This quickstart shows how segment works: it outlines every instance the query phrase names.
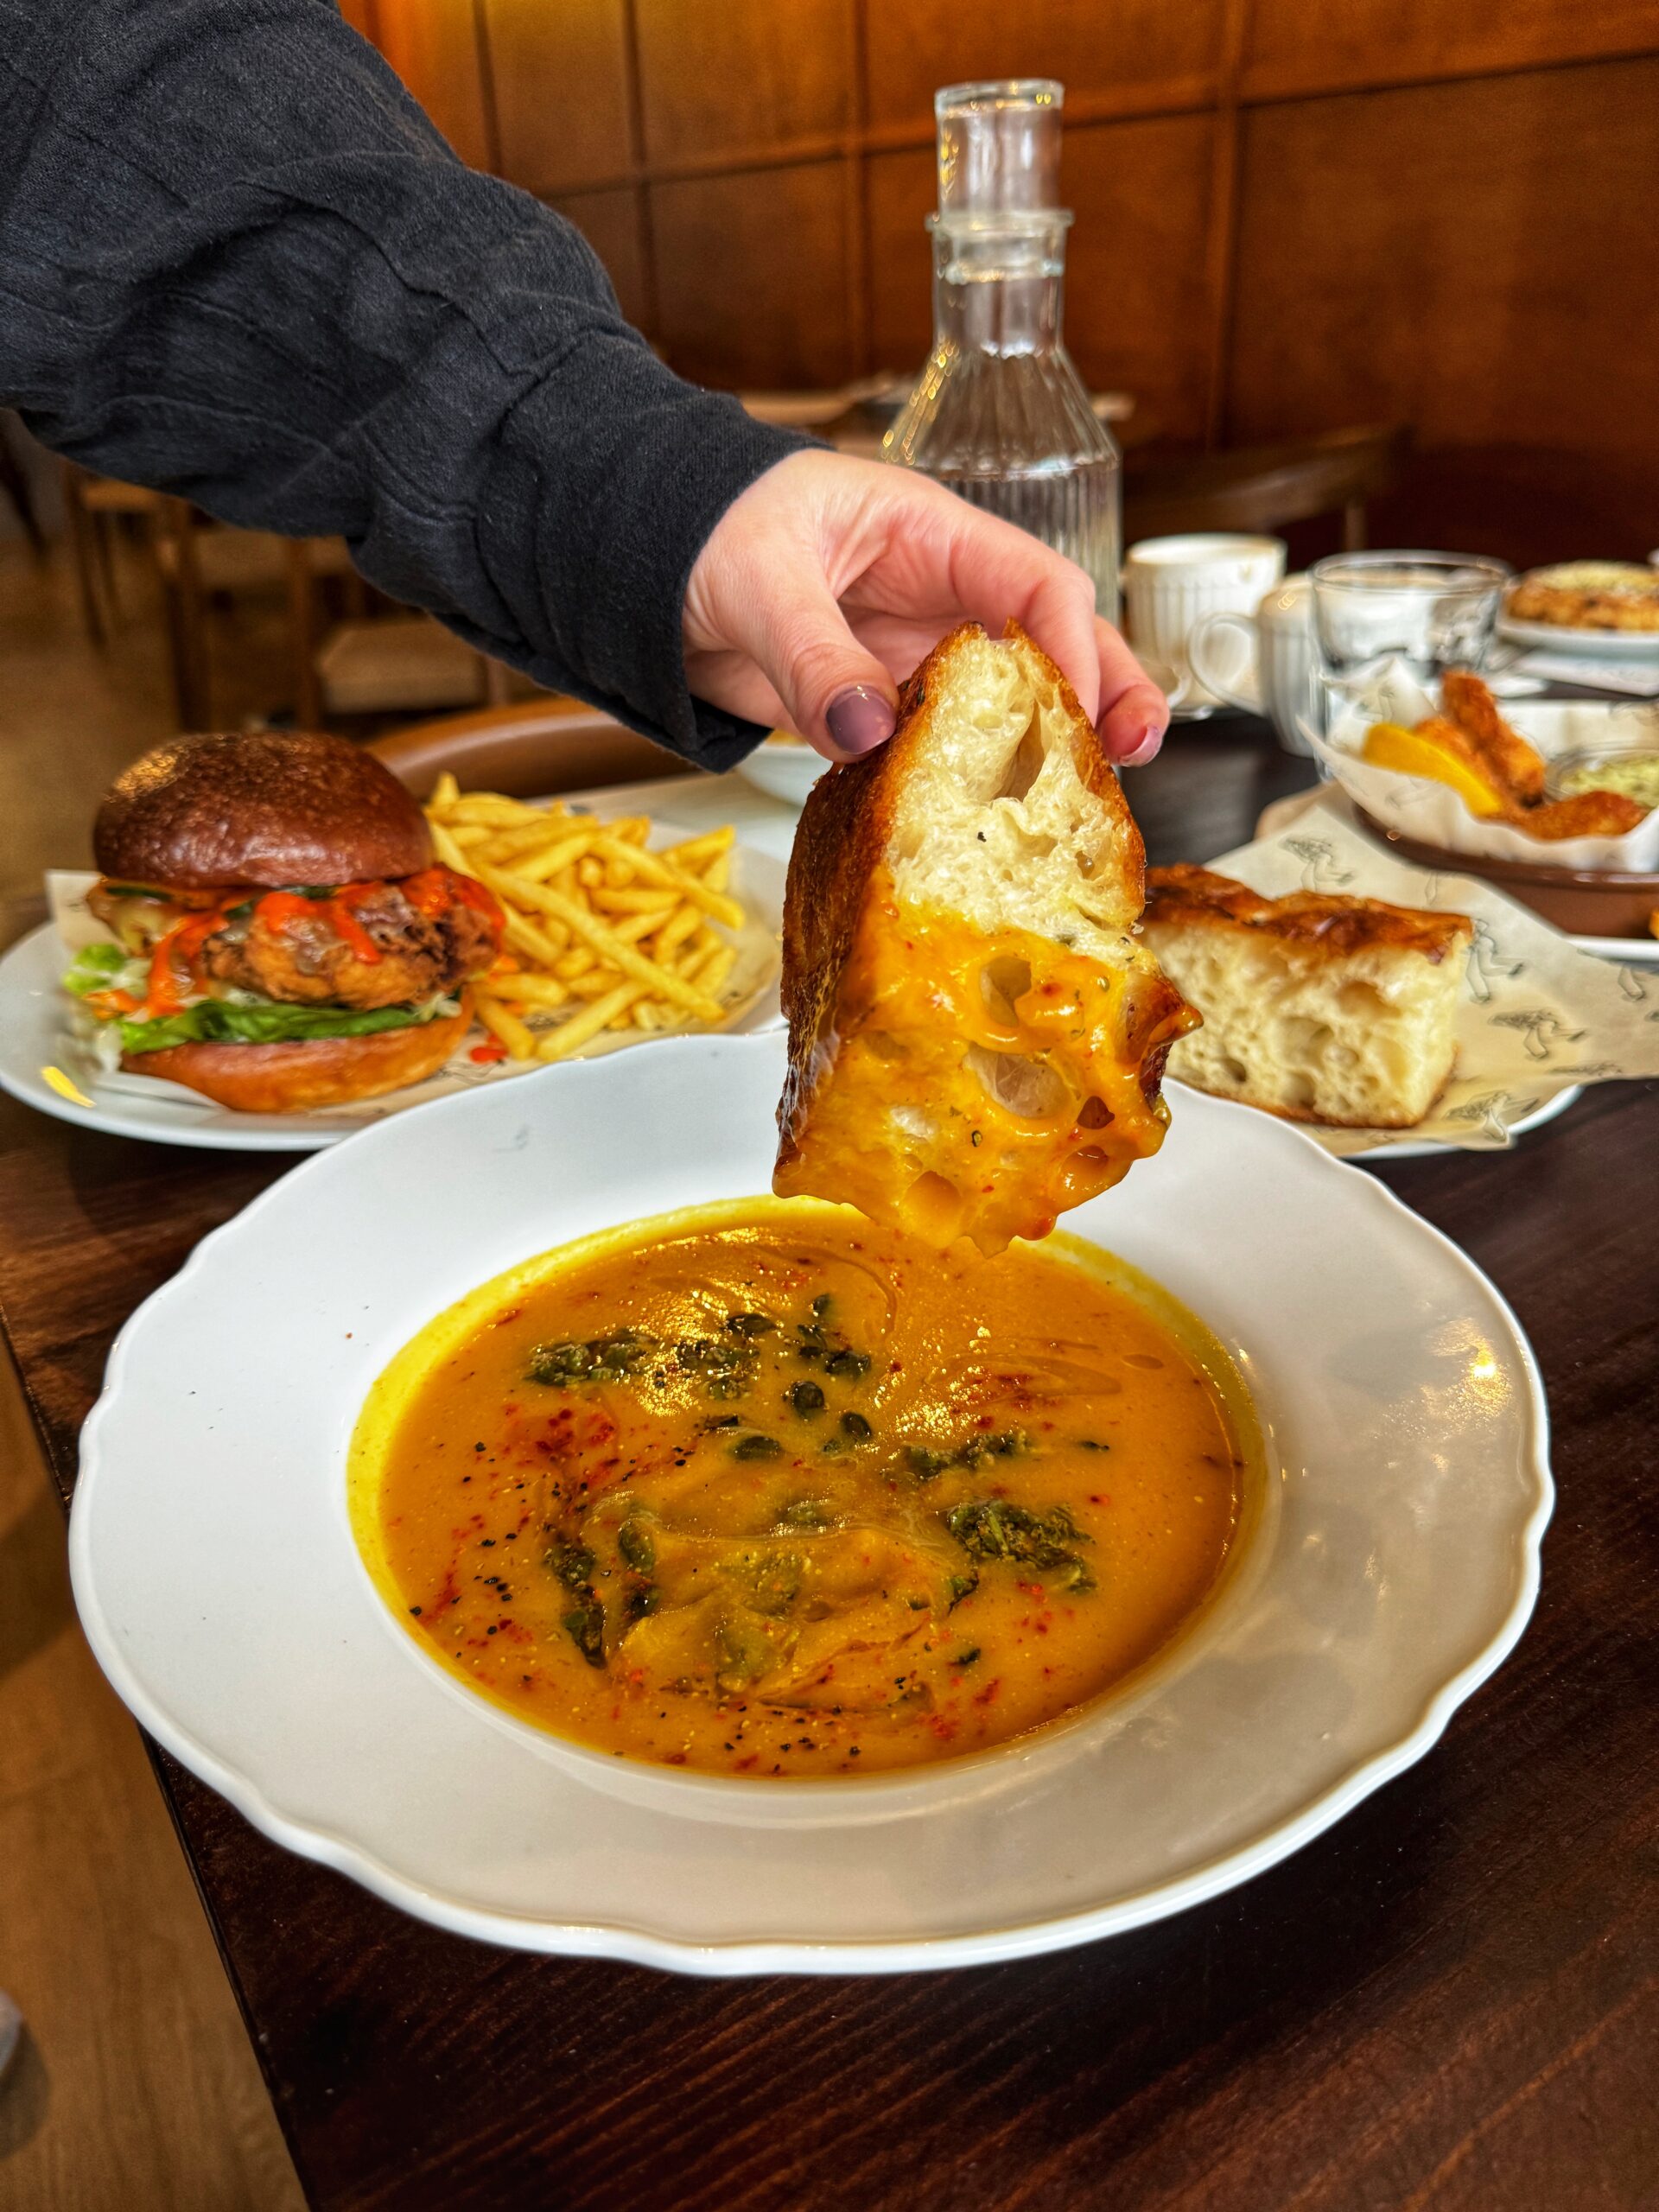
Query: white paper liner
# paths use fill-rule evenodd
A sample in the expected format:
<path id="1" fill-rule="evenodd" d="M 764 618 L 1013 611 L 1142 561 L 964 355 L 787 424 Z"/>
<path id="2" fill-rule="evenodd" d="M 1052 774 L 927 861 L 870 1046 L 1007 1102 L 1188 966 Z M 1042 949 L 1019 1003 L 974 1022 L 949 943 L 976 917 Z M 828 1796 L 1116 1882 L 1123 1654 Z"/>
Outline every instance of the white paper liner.
<path id="1" fill-rule="evenodd" d="M 1659 970 L 1583 954 L 1537 916 L 1479 879 L 1419 868 L 1395 857 L 1344 821 L 1330 802 L 1322 800 L 1281 830 L 1207 864 L 1268 897 L 1303 890 L 1372 897 L 1400 906 L 1467 914 L 1476 925 L 1457 1016 L 1458 1058 L 1451 1082 L 1423 1122 L 1407 1130 L 1318 1128 L 1316 1134 L 1330 1150 L 1347 1155 L 1409 1140 L 1479 1150 L 1508 1148 L 1513 1127 L 1570 1086 L 1659 1075 Z"/>
<path id="2" fill-rule="evenodd" d="M 1382 720 L 1412 727 L 1439 709 L 1432 697 L 1402 671 L 1382 673 L 1362 700 L 1344 709 L 1326 740 L 1303 726 L 1314 756 L 1372 819 L 1399 835 L 1443 850 L 1552 867 L 1637 872 L 1659 871 L 1659 808 L 1621 837 L 1584 837 L 1555 842 L 1529 836 L 1518 828 L 1475 817 L 1457 792 L 1443 783 L 1366 763 L 1358 756 L 1368 728 Z M 1503 704 L 1504 718 L 1549 761 L 1581 750 L 1659 750 L 1659 708 L 1630 702 L 1518 701 Z"/>

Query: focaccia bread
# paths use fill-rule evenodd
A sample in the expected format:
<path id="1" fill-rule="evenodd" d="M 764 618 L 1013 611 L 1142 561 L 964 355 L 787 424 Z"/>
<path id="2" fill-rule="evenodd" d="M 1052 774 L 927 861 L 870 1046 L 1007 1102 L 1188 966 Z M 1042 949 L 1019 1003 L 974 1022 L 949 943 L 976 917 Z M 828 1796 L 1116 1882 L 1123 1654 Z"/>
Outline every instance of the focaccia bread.
<path id="1" fill-rule="evenodd" d="M 1424 1118 L 1450 1077 L 1455 1059 L 1454 1018 L 1473 928 L 1467 917 L 1407 909 L 1370 899 L 1300 893 L 1270 899 L 1205 868 L 1182 864 L 1151 874 L 1144 932 L 1164 968 L 1203 1015 L 1203 1030 L 1176 1046 L 1168 1072 L 1195 1087 L 1299 1120 L 1357 1127 L 1409 1127 Z"/>
<path id="2" fill-rule="evenodd" d="M 1510 593 L 1507 612 L 1513 620 L 1570 627 L 1626 632 L 1659 632 L 1659 568 L 1624 562 L 1575 561 L 1531 571 L 1522 577 Z"/>
<path id="3" fill-rule="evenodd" d="M 1000 643 L 969 624 L 944 639 L 906 685 L 896 735 L 874 754 L 822 777 L 807 800 L 791 862 L 785 917 L 782 995 L 791 1039 L 774 1190 L 842 1201 L 941 1247 L 966 1234 L 987 1254 L 1048 1233 L 1058 1214 L 1103 1192 L 1160 1143 L 1167 1118 L 1159 1084 L 1168 1046 L 1197 1020 L 1135 932 L 1144 898 L 1144 849 L 1101 741 L 1058 669 L 1014 624 Z"/>

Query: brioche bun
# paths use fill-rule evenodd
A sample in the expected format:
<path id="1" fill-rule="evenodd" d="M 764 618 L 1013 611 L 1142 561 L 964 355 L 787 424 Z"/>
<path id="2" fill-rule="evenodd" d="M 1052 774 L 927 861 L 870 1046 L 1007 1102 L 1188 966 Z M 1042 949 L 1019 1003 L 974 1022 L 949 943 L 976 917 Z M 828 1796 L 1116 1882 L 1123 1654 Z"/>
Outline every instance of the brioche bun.
<path id="1" fill-rule="evenodd" d="M 472 994 L 467 991 L 455 1014 L 364 1035 L 266 1044 L 194 1043 L 122 1057 L 123 1071 L 179 1083 L 237 1112 L 289 1114 L 375 1096 L 417 1084 L 441 1070 L 460 1043 L 473 1020 Z"/>
<path id="2" fill-rule="evenodd" d="M 99 807 L 93 830 L 94 857 L 104 876 L 141 885 L 198 889 L 336 885 L 410 876 L 432 864 L 431 835 L 417 802 L 377 758 L 345 740 L 323 734 L 266 732 L 183 737 L 152 749 L 123 772 Z M 239 1058 L 251 1048 L 231 1047 Z"/>

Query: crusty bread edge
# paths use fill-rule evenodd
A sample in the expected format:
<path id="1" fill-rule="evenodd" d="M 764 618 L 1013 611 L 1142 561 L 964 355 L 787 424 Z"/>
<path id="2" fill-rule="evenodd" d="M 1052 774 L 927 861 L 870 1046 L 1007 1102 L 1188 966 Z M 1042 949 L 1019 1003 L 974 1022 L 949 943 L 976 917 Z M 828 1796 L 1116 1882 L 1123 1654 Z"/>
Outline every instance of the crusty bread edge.
<path id="1" fill-rule="evenodd" d="M 888 849 L 903 780 L 928 744 L 932 725 L 934 682 L 957 646 L 984 633 L 980 625 L 967 622 L 944 636 L 913 672 L 900 692 L 895 734 L 884 745 L 856 762 L 833 766 L 812 787 L 801 817 L 789 864 L 784 914 L 781 1000 L 789 1030 L 788 1068 L 779 1109 L 779 1170 L 795 1159 L 814 1095 L 833 1066 L 835 1014 L 842 973 L 850 957 L 865 898 Z M 1063 674 L 1016 622 L 1009 620 L 1002 635 L 1036 657 L 1054 682 L 1071 723 L 1073 758 L 1084 785 L 1114 816 L 1122 834 L 1134 906 L 1138 912 L 1144 900 L 1144 846 L 1103 744 Z"/>
<path id="2" fill-rule="evenodd" d="M 1472 938 L 1471 918 L 1455 912 L 1408 908 L 1361 895 L 1295 893 L 1276 899 L 1264 898 L 1235 879 L 1188 862 L 1151 870 L 1147 881 L 1147 932 L 1182 925 L 1234 931 L 1243 935 L 1303 944 L 1325 956 L 1338 957 L 1372 949 L 1413 952 L 1437 964 Z"/>

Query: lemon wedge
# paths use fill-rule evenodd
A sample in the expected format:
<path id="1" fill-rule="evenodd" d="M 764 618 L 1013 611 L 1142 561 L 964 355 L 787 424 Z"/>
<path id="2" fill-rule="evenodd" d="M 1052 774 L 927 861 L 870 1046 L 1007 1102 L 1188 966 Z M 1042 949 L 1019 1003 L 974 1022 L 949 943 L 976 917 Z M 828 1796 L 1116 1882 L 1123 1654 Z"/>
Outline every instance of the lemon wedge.
<path id="1" fill-rule="evenodd" d="M 1503 812 L 1503 802 L 1497 791 L 1443 746 L 1419 732 L 1383 721 L 1367 730 L 1361 757 L 1372 765 L 1439 781 L 1456 791 L 1474 815 L 1484 817 Z"/>

